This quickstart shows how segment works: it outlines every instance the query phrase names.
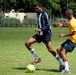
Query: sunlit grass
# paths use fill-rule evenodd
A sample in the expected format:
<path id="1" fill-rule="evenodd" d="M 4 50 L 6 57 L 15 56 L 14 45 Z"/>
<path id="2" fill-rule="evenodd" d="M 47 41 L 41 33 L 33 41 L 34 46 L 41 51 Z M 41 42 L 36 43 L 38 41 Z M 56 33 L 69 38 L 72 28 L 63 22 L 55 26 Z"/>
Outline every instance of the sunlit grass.
<path id="1" fill-rule="evenodd" d="M 30 52 L 27 49 L 24 44 L 25 44 L 25 41 L 29 39 L 29 38 L 37 32 L 33 31 L 35 30 L 35 27 L 31 28 L 30 27 L 26 28 L 25 27 L 21 28 L 0 28 L 0 75 L 60 75 L 62 74 L 58 71 L 59 65 L 57 61 L 48 51 L 43 43 L 37 44 L 37 43 L 32 45 L 35 49 L 38 55 L 41 57 L 42 61 L 41 63 L 35 65 L 36 69 L 37 70 L 33 73 L 25 73 L 25 67 L 33 61 L 34 59 Z M 56 28 L 52 28 L 53 35 L 52 38 L 52 42 L 54 50 L 56 50 L 61 43 L 67 39 L 68 38 L 60 38 L 57 36 L 61 33 L 65 33 L 68 32 L 67 29 L 68 28 L 61 28 L 63 29 Z M 71 75 L 75 75 L 76 71 L 75 68 L 76 64 L 75 66 L 76 60 L 75 61 L 76 55 L 75 57 L 76 52 L 75 49 L 72 53 L 70 53 L 67 55 L 69 62 L 70 67 Z"/>

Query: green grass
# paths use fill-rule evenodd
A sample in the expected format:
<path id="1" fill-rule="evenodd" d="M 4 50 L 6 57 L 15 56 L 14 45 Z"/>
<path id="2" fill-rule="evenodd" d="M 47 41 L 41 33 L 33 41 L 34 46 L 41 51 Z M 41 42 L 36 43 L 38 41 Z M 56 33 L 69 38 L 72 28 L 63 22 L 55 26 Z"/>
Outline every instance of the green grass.
<path id="1" fill-rule="evenodd" d="M 37 43 L 32 45 L 36 50 L 37 54 L 42 58 L 42 62 L 38 64 L 35 65 L 36 69 L 37 70 L 33 73 L 25 73 L 25 68 L 28 64 L 34 60 L 33 56 L 31 54 L 27 49 L 24 44 L 25 44 L 25 41 L 29 39 L 34 33 L 35 35 L 35 30 L 34 32 L 35 28 L 33 27 L 34 28 L 27 27 L 29 28 L 22 27 L 24 28 L 0 28 L 0 75 L 63 75 L 58 71 L 59 65 L 57 61 L 47 50 L 44 44 L 43 43 L 37 44 Z M 63 32 L 64 33 L 68 32 L 67 31 L 67 28 L 61 28 L 63 29 L 56 28 L 52 28 L 53 34 L 52 39 L 53 49 L 55 50 L 59 47 L 61 43 L 67 39 L 68 38 L 59 38 L 58 35 Z M 70 53 L 67 55 L 69 62 L 70 67 L 71 75 L 75 75 L 76 71 L 75 69 L 76 63 L 76 58 L 75 60 L 76 56 L 76 52 L 75 50 L 71 53 Z"/>

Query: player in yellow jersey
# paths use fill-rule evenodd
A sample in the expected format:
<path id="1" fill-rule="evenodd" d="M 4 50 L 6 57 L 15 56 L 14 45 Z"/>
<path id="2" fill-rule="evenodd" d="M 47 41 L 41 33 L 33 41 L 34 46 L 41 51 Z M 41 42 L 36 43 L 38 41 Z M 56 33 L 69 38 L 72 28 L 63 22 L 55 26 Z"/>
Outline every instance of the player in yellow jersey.
<path id="1" fill-rule="evenodd" d="M 76 46 L 76 20 L 73 15 L 73 10 L 72 9 L 68 9 L 65 14 L 66 14 L 66 17 L 70 20 L 68 25 L 69 31 L 70 32 L 66 34 L 62 34 L 62 33 L 58 36 L 60 37 L 64 37 L 69 36 L 69 39 L 68 39 L 63 43 L 61 45 L 57 50 L 58 54 L 59 54 L 63 61 L 64 65 L 65 68 L 63 69 L 61 73 L 66 73 L 70 74 L 70 72 L 68 64 L 68 60 L 66 56 L 66 55 L 68 52 L 72 52 Z M 62 27 L 62 24 L 59 24 L 60 27 Z M 64 24 L 64 26 L 65 26 L 65 25 Z"/>

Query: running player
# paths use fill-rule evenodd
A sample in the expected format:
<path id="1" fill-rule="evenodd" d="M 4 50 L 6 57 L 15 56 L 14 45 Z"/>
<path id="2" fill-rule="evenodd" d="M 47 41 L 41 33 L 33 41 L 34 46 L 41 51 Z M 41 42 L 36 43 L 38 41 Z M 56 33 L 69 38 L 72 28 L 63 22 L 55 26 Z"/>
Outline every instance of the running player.
<path id="1" fill-rule="evenodd" d="M 69 33 L 65 34 L 61 34 L 58 36 L 63 37 L 70 36 L 70 38 L 68 39 L 63 43 L 61 45 L 57 50 L 58 53 L 62 59 L 64 63 L 64 67 L 65 67 L 63 71 L 62 69 L 62 73 L 69 73 L 70 74 L 68 63 L 68 59 L 67 59 L 66 55 L 68 52 L 72 52 L 76 46 L 76 20 L 73 15 L 73 10 L 72 9 L 68 9 L 66 12 L 66 16 L 70 21 L 68 24 L 69 29 Z M 61 26 L 63 24 L 59 24 L 61 28 Z M 64 26 L 65 26 L 65 25 L 64 24 Z"/>
<path id="2" fill-rule="evenodd" d="M 56 55 L 58 54 L 53 50 L 51 40 L 52 32 L 51 32 L 49 20 L 48 15 L 42 8 L 42 4 L 41 3 L 37 3 L 36 5 L 35 3 L 35 9 L 37 13 L 37 21 L 38 25 L 37 23 L 37 28 L 34 30 L 38 33 L 36 34 L 30 38 L 30 39 L 26 41 L 25 45 L 28 49 L 33 55 L 35 59 L 31 64 L 35 64 L 41 61 L 41 59 L 37 54 L 35 50 L 31 45 L 32 44 L 38 42 L 38 43 L 43 42 L 47 48 L 50 53 L 58 60 L 60 64 L 60 68 L 63 67 L 63 63 L 59 56 L 60 55 Z"/>

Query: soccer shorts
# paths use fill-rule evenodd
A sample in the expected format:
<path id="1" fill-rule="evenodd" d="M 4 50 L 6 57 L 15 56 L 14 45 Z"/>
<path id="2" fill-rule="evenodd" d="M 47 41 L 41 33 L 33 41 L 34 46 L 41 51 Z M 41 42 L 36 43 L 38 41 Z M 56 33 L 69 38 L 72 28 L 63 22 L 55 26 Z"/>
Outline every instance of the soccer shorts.
<path id="1" fill-rule="evenodd" d="M 76 46 L 76 44 L 71 41 L 68 39 L 63 43 L 61 45 L 62 47 L 70 52 L 72 52 Z"/>
<path id="2" fill-rule="evenodd" d="M 51 41 L 51 36 L 49 35 L 42 35 L 34 34 L 36 35 L 32 36 L 32 38 L 36 39 L 38 43 L 42 42 L 45 43 L 49 43 L 47 42 Z"/>

